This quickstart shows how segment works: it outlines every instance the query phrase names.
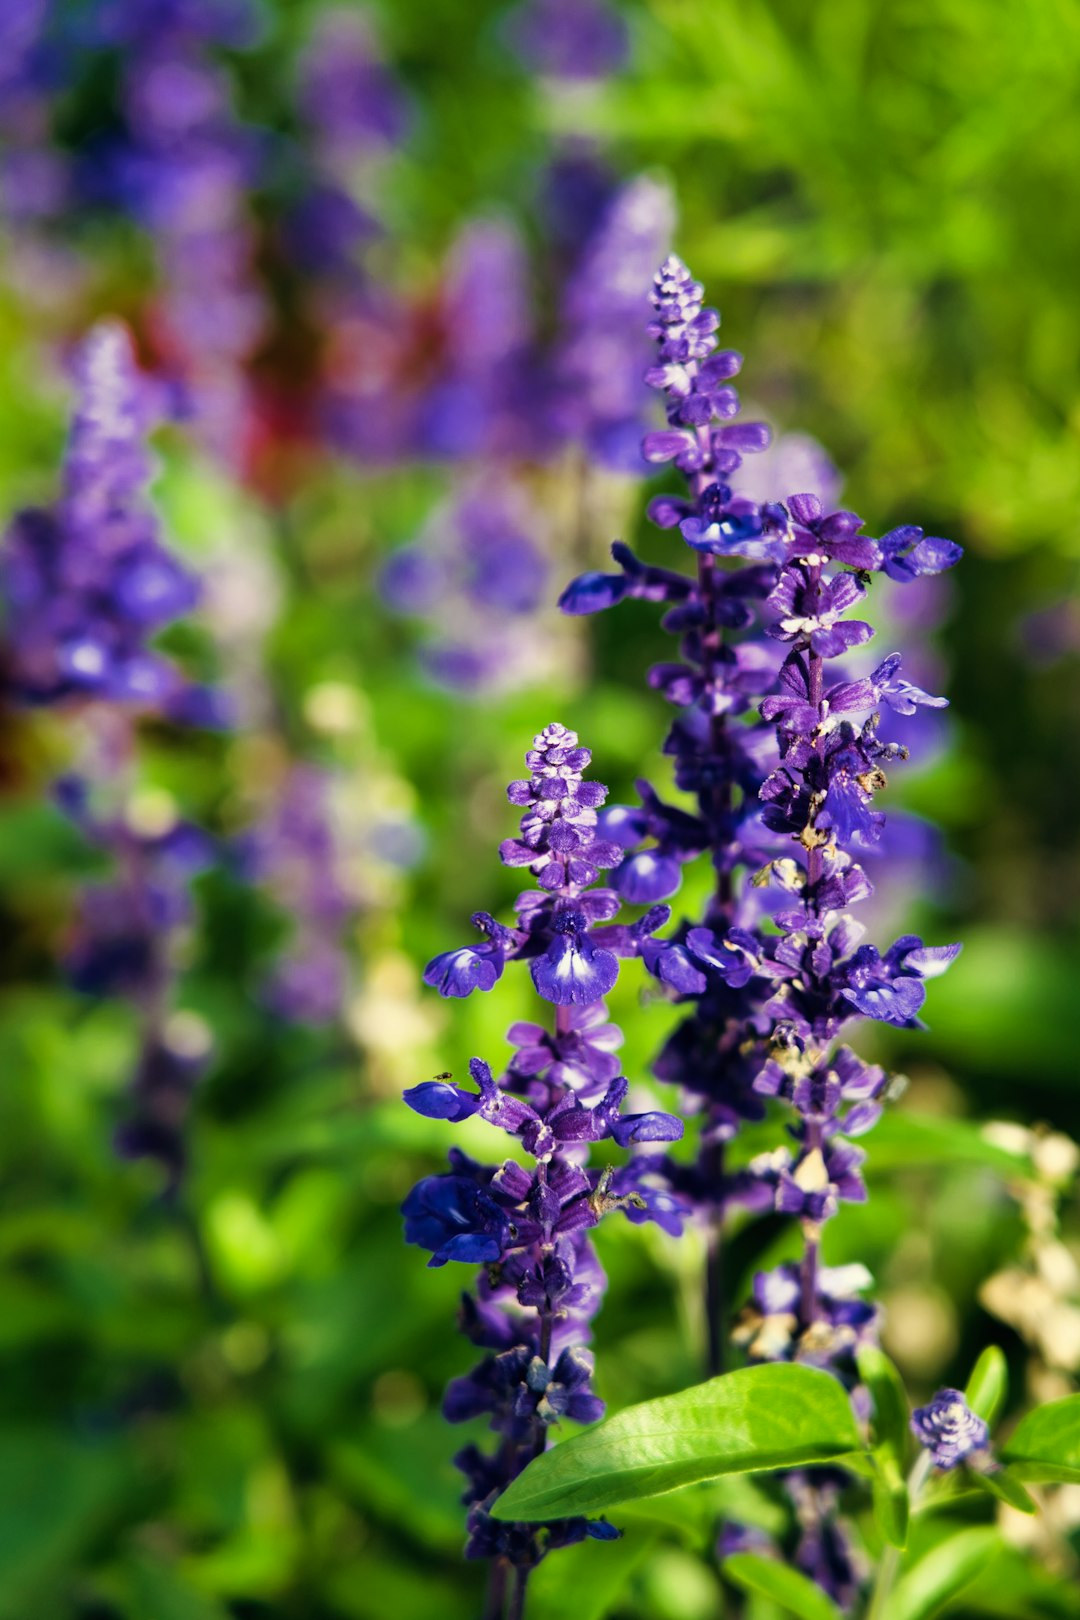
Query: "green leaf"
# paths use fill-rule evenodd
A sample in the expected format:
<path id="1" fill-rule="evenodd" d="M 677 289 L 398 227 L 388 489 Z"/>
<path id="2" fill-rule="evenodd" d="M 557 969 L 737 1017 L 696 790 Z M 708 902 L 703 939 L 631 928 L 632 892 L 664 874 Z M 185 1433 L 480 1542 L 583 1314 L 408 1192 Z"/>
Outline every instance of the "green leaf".
<path id="1" fill-rule="evenodd" d="M 1032 1515 L 1038 1511 L 1038 1506 L 1017 1478 L 1006 1469 L 1002 1468 L 986 1474 L 976 1469 L 968 1470 L 969 1478 L 980 1488 L 1019 1511 Z"/>
<path id="2" fill-rule="evenodd" d="M 69 1566 L 74 1566 L 110 1520 L 128 1483 L 120 1458 L 112 1448 L 80 1444 L 43 1428 L 13 1428 L 0 1437 L 0 1616 L 14 1620 L 36 1610 L 38 1598 L 65 1580 Z"/>
<path id="3" fill-rule="evenodd" d="M 885 1541 L 891 1545 L 900 1549 L 906 1548 L 910 1512 L 909 1495 L 905 1481 L 890 1459 L 884 1458 L 873 1480 L 873 1504 L 876 1523 Z"/>
<path id="4" fill-rule="evenodd" d="M 954 1165 L 961 1163 L 984 1167 L 1010 1177 L 1030 1165 L 1025 1155 L 1013 1153 L 986 1139 L 977 1125 L 962 1119 L 917 1113 L 902 1108 L 886 1113 L 875 1128 L 873 1162 L 874 1174 L 880 1174 L 910 1167 L 923 1167 L 940 1163 Z"/>
<path id="5" fill-rule="evenodd" d="M 723 1575 L 745 1591 L 771 1598 L 800 1620 L 840 1620 L 841 1610 L 814 1582 L 797 1570 L 772 1559 L 749 1553 L 739 1553 L 727 1558 L 722 1565 Z"/>
<path id="6" fill-rule="evenodd" d="M 857 1364 L 860 1376 L 870 1391 L 874 1410 L 873 1422 L 874 1448 L 893 1461 L 898 1469 L 903 1469 L 908 1447 L 910 1410 L 905 1386 L 897 1368 L 883 1352 L 875 1347 L 866 1345 L 857 1353 Z"/>
<path id="7" fill-rule="evenodd" d="M 498 1519 L 535 1521 L 600 1511 L 628 1500 L 657 1495 L 691 1483 L 729 1473 L 761 1471 L 825 1461 L 859 1448 L 860 1443 L 848 1399 L 839 1383 L 823 1371 L 794 1365 L 770 1364 L 740 1370 L 672 1395 L 636 1405 L 536 1458 L 497 1501 L 492 1511 Z"/>
<path id="8" fill-rule="evenodd" d="M 975 1578 L 985 1563 L 1002 1545 L 997 1530 L 986 1528 L 963 1529 L 940 1542 L 904 1575 L 894 1590 L 887 1608 L 888 1620 L 928 1620 Z"/>
<path id="9" fill-rule="evenodd" d="M 1076 1584 L 1072 1574 L 1052 1574 L 1034 1563 L 1029 1553 L 1005 1545 L 963 1591 L 963 1605 L 974 1614 L 993 1616 L 1008 1620 L 1076 1620 Z"/>
<path id="10" fill-rule="evenodd" d="M 641 1524 L 676 1535 L 687 1544 L 710 1548 L 714 1542 L 718 1518 L 733 1518 L 744 1524 L 753 1524 L 769 1533 L 781 1534 L 787 1526 L 787 1513 L 762 1488 L 753 1475 L 730 1475 L 684 1487 L 659 1496 L 621 1504 L 618 1513 L 620 1527 Z"/>
<path id="11" fill-rule="evenodd" d="M 1042 1406 L 1027 1414 L 1016 1427 L 1001 1453 L 1003 1460 L 1016 1465 L 1016 1473 L 1024 1479 L 1060 1482 L 1080 1482 L 1080 1395 L 1073 1395 Z"/>
<path id="12" fill-rule="evenodd" d="M 644 1525 L 634 1525 L 616 1542 L 602 1545 L 590 1540 L 560 1551 L 559 1556 L 546 1559 L 530 1578 L 528 1604 L 529 1620 L 561 1620 L 570 1613 L 578 1620 L 602 1620 L 612 1609 L 655 1543 L 659 1531 Z"/>
<path id="13" fill-rule="evenodd" d="M 129 1602 L 128 1611 L 137 1620 L 228 1620 L 228 1612 L 215 1598 L 192 1587 L 174 1564 L 163 1562 L 142 1550 L 137 1550 L 126 1559 L 124 1585 L 127 1590 Z"/>
<path id="14" fill-rule="evenodd" d="M 873 1502 L 876 1521 L 884 1539 L 898 1548 L 906 1547 L 909 1515 L 909 1498 L 903 1472 L 909 1441 L 909 1405 L 906 1390 L 898 1370 L 888 1357 L 876 1347 L 864 1346 L 856 1355 L 859 1373 L 870 1392 L 874 1410 L 873 1424 L 875 1473 L 873 1480 Z"/>
<path id="15" fill-rule="evenodd" d="M 969 1378 L 965 1391 L 965 1399 L 970 1409 L 992 1426 L 1005 1403 L 1008 1387 L 1008 1375 L 1006 1359 L 999 1346 L 990 1345 L 980 1354 Z"/>

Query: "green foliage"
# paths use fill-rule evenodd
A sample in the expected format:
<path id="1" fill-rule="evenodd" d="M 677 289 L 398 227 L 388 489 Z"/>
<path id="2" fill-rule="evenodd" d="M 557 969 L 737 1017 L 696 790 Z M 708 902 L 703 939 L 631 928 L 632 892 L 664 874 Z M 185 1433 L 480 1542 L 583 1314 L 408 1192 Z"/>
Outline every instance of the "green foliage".
<path id="1" fill-rule="evenodd" d="M 831 1460 L 861 1447 L 848 1402 L 840 1385 L 829 1374 L 803 1367 L 778 1364 L 745 1368 L 683 1391 L 627 1409 L 536 1458 L 494 1505 L 496 1518 L 538 1520 L 602 1511 L 625 1501 L 656 1495 L 723 1474 L 778 1469 Z"/>
<path id="2" fill-rule="evenodd" d="M 1010 1470 L 1000 1468 L 985 1473 L 978 1470 L 970 1470 L 969 1477 L 976 1486 L 1011 1507 L 1023 1513 L 1033 1514 L 1038 1511 L 1037 1504 Z"/>
<path id="3" fill-rule="evenodd" d="M 985 1528 L 969 1528 L 948 1534 L 904 1573 L 891 1594 L 886 1611 L 889 1620 L 929 1620 L 941 1611 L 951 1599 L 959 1595 L 1001 1547 L 1001 1540 L 996 1530 Z"/>
<path id="4" fill-rule="evenodd" d="M 611 1558 L 595 1558 L 595 1543 L 582 1543 L 544 1561 L 530 1581 L 529 1620 L 562 1620 L 570 1612 L 584 1620 L 601 1620 L 614 1609 L 630 1581 L 648 1557 L 657 1540 L 657 1528 L 639 1524 L 626 1527 L 621 1539 L 605 1548 L 611 1552 Z"/>
<path id="5" fill-rule="evenodd" d="M 797 1570 L 771 1559 L 748 1553 L 734 1554 L 723 1562 L 723 1574 L 744 1591 L 760 1594 L 777 1602 L 784 1612 L 798 1617 L 802 1620 L 839 1620 L 841 1611 L 817 1585 Z"/>
<path id="6" fill-rule="evenodd" d="M 1002 1450 L 1002 1458 L 1015 1466 L 1015 1473 L 1025 1480 L 1080 1483 L 1080 1394 L 1040 1406 L 1027 1414 L 1013 1431 Z"/>
<path id="7" fill-rule="evenodd" d="M 998 1346 L 990 1345 L 983 1350 L 971 1372 L 964 1394 L 968 1406 L 992 1428 L 1006 1401 L 1008 1390 L 1008 1370 L 1004 1354 Z"/>
<path id="8" fill-rule="evenodd" d="M 872 1484 L 875 1517 L 881 1534 L 890 1545 L 903 1548 L 907 1541 L 909 1500 L 903 1472 L 909 1441 L 910 1408 L 902 1378 L 893 1363 L 877 1347 L 865 1346 L 858 1352 L 857 1361 L 860 1377 L 869 1390 L 873 1407 L 873 1453 L 876 1469 Z"/>

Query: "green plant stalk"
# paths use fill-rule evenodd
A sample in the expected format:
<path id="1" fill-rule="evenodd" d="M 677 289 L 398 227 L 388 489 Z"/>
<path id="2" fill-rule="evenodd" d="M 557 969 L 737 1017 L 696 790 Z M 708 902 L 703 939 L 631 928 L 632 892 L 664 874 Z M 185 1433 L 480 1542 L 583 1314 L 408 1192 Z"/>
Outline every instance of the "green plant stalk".
<path id="1" fill-rule="evenodd" d="M 876 1578 L 865 1620 L 886 1620 L 887 1606 L 901 1561 L 901 1549 L 888 1544 L 885 1549 L 879 1564 Z M 912 1512 L 930 1474 L 932 1466 L 931 1454 L 924 1449 L 909 1474 L 907 1485 L 910 1507 Z"/>

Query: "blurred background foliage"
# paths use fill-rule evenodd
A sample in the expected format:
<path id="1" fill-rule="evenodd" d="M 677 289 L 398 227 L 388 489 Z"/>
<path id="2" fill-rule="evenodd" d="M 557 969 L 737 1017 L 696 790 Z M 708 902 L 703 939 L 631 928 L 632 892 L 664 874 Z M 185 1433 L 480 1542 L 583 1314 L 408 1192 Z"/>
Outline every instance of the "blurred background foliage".
<path id="1" fill-rule="evenodd" d="M 188 948 L 181 1000 L 213 1030 L 215 1056 L 190 1121 L 190 1177 L 180 1201 L 163 1201 L 154 1167 L 118 1163 L 110 1147 L 137 1049 L 133 1015 L 63 988 L 56 970 L 76 888 L 95 863 L 45 795 L 73 745 L 62 718 L 5 714 L 0 815 L 3 994 L 0 1039 L 0 1617 L 66 1620 L 373 1620 L 475 1616 L 480 1575 L 460 1562 L 461 1513 L 439 1393 L 470 1358 L 453 1328 L 459 1279 L 402 1247 L 398 1203 L 417 1176 L 441 1164 L 449 1133 L 399 1106 L 400 1087 L 481 1053 L 498 1060 L 507 1024 L 531 1010 L 522 984 L 446 1005 L 418 982 L 423 961 L 465 937 L 470 911 L 505 907 L 518 887 L 495 854 L 511 823 L 503 791 L 534 731 L 554 718 L 578 728 L 618 801 L 641 773 L 665 785 L 663 704 L 642 679 L 663 645 L 650 610 L 634 603 L 562 642 L 537 679 L 472 702 L 433 686 L 418 668 L 414 631 L 385 610 L 374 587 L 381 566 L 433 511 L 447 478 L 434 462 L 369 472 L 328 456 L 304 461 L 281 497 L 234 484 L 178 429 L 164 431 L 157 494 L 170 536 L 199 566 L 238 545 L 266 556 L 281 605 L 263 652 L 277 729 L 219 738 L 147 728 L 142 772 L 218 833 L 232 832 L 288 747 L 341 773 L 357 821 L 409 826 L 409 862 L 357 850 L 352 992 L 340 1028 L 287 1026 L 258 1000 L 258 977 L 289 927 L 282 908 L 219 868 L 196 881 L 199 922 Z M 964 955 L 931 995 L 929 1034 L 868 1033 L 860 1047 L 908 1072 L 910 1093 L 871 1141 L 872 1202 L 832 1223 L 833 1261 L 865 1260 L 890 1310 L 885 1342 L 919 1388 L 959 1381 L 990 1338 L 1007 1348 L 1017 1396 L 1070 1389 L 1080 1353 L 1069 1275 L 1053 1291 L 1038 1258 L 1072 1167 L 1059 1139 L 979 1130 L 991 1118 L 1080 1134 L 1074 1051 L 1080 885 L 1080 607 L 1079 209 L 1080 7 L 1071 1 L 643 0 L 623 6 L 633 45 L 628 69 L 588 91 L 529 78 L 506 52 L 493 0 L 390 0 L 366 8 L 412 103 L 413 125 L 381 195 L 386 238 L 372 250 L 384 276 L 433 288 L 450 238 L 468 215 L 511 214 L 541 251 L 536 176 L 554 140 L 598 140 L 620 172 L 668 176 L 678 198 L 677 246 L 723 311 L 726 339 L 747 353 L 745 397 L 779 427 L 813 433 L 844 471 L 844 496 L 875 532 L 912 520 L 967 547 L 935 648 L 953 704 L 946 746 L 897 774 L 892 801 L 944 826 L 950 859 L 890 905 L 890 922 L 965 941 Z M 769 1495 L 744 1482 L 626 1518 L 626 1540 L 555 1557 L 536 1580 L 536 1615 L 704 1620 L 722 1611 L 708 1527 L 723 1510 L 769 1525 Z M 597 1335 L 598 1389 L 615 1406 L 694 1381 L 700 1369 L 694 1241 L 608 1222 L 598 1240 L 612 1283 Z M 74 335 L 69 314 L 34 299 L 17 275 L 0 289 L 0 484 L 5 510 L 52 495 L 70 400 L 57 353 Z M 251 50 L 227 53 L 243 116 L 262 129 L 282 128 L 282 84 L 318 5 L 281 2 Z M 671 539 L 644 534 L 637 492 L 608 501 L 602 481 L 558 556 L 558 571 L 600 562 L 617 530 L 658 559 Z M 130 231 L 91 223 L 80 247 L 98 266 L 81 319 L 135 305 L 146 256 Z M 1007 1554 L 954 1612 L 1069 1616 L 1075 1596 L 1052 1572 L 1012 1601 Z M 612 998 L 632 1079 L 643 1080 L 672 1011 L 623 987 Z M 733 1297 L 792 1240 L 770 1220 L 735 1236 Z M 566 527 L 568 465 L 538 473 L 532 495 Z M 1048 1289 L 1023 1318 L 1015 1309 L 1024 1277 Z M 212 658 L 198 632 L 173 632 L 180 653 Z M 1075 1209 L 1066 1197 L 1064 1237 L 1076 1245 Z M 773 1125 L 742 1149 L 772 1145 Z"/>

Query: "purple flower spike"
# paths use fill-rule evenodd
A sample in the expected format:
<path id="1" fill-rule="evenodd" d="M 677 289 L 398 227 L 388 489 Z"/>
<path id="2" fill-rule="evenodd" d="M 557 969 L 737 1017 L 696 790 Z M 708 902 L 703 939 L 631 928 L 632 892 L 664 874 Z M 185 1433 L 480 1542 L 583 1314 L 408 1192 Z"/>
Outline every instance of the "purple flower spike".
<path id="1" fill-rule="evenodd" d="M 970 1410 L 961 1392 L 951 1388 L 943 1388 L 937 1392 L 930 1403 L 912 1411 L 911 1428 L 919 1442 L 929 1451 L 934 1467 L 943 1470 L 951 1470 L 966 1460 L 986 1451 L 989 1440 L 989 1431 L 986 1422 Z"/>
<path id="2" fill-rule="evenodd" d="M 590 757 L 562 727 L 546 727 L 527 756 L 530 778 L 510 784 L 509 799 L 523 810 L 520 833 L 501 847 L 505 864 L 531 871 L 537 888 L 517 898 L 518 930 L 505 955 L 528 961 L 536 990 L 558 1008 L 553 1031 L 529 1022 L 510 1031 L 518 1049 L 501 1081 L 475 1071 L 477 1101 L 433 1081 L 412 1091 L 413 1106 L 453 1120 L 471 1110 L 510 1129 L 538 1165 L 534 1176 L 514 1162 L 478 1181 L 512 1216 L 515 1237 L 465 1316 L 470 1334 L 494 1353 L 450 1394 L 452 1418 L 490 1412 L 512 1470 L 539 1448 L 533 1425 L 573 1411 L 555 1314 L 543 1320 L 543 1354 L 531 1322 L 507 1327 L 486 1302 L 511 1291 L 522 1311 L 573 1314 L 598 1288 L 581 1243 L 605 1209 L 622 1204 L 631 1222 L 652 1220 L 675 1236 L 690 1219 L 705 1226 L 715 1255 L 728 1210 L 787 1216 L 802 1237 L 802 1260 L 760 1277 L 733 1335 L 754 1360 L 796 1360 L 834 1373 L 866 1416 L 856 1352 L 876 1342 L 879 1312 L 862 1294 L 871 1280 L 862 1267 L 822 1267 L 823 1229 L 843 1204 L 866 1201 L 862 1145 L 894 1088 L 885 1072 L 838 1042 L 855 1016 L 918 1028 L 928 979 L 948 967 L 959 949 L 904 936 L 881 955 L 850 909 L 874 892 L 860 857 L 873 850 L 879 873 L 894 855 L 878 800 L 907 749 L 880 732 L 883 708 L 905 717 L 945 703 L 901 676 L 899 655 L 847 669 L 875 630 L 862 616 L 873 573 L 907 581 L 952 565 L 960 549 L 909 528 L 871 539 L 856 512 L 829 508 L 839 480 L 827 466 L 800 493 L 739 477 L 744 457 L 770 444 L 765 425 L 738 420 L 740 355 L 717 347 L 718 317 L 684 263 L 668 256 L 651 289 L 654 360 L 644 379 L 663 399 L 666 420 L 643 435 L 643 459 L 684 474 L 684 489 L 651 500 L 649 519 L 687 544 L 692 573 L 645 564 L 620 542 L 612 548 L 618 572 L 583 574 L 564 591 L 560 606 L 571 615 L 599 612 L 630 598 L 658 603 L 678 652 L 649 669 L 648 682 L 676 711 L 662 748 L 691 807 L 675 809 L 640 782 L 641 808 L 603 806 L 604 792 L 582 778 Z M 621 1114 L 629 1087 L 608 1044 L 592 1039 L 621 960 L 639 960 L 679 1009 L 653 1073 L 688 1093 L 701 1124 L 696 1158 L 664 1151 L 683 1134 L 679 1119 L 661 1111 Z M 794 1563 L 844 1608 L 855 1602 L 862 1575 L 839 1511 L 843 1471 L 808 1467 L 785 1477 L 799 1526 Z M 485 1518 L 484 1495 L 497 1477 L 486 1459 L 470 1456 L 470 1551 L 522 1566 L 536 1558 L 535 1532 Z M 714 877 L 704 911 L 661 938 L 684 865 L 708 851 Z M 791 1110 L 786 1146 L 751 1157 L 725 1153 L 744 1123 L 766 1119 L 769 1099 Z M 727 1309 L 714 1264 L 705 1278 L 710 1371 L 722 1371 Z M 606 1140 L 632 1151 L 627 1166 L 584 1169 L 587 1144 Z M 986 1439 L 949 1412 L 933 1444 L 960 1430 L 969 1455 Z M 567 1545 L 590 1532 L 573 1519 L 549 1532 L 549 1545 Z M 651 908 L 636 921 L 618 920 L 620 900 Z"/>
<path id="3" fill-rule="evenodd" d="M 172 663 L 148 644 L 152 635 L 195 607 L 201 593 L 196 579 L 161 543 L 156 515 L 145 494 L 153 471 L 145 440 L 152 416 L 149 384 L 138 373 L 128 332 L 117 322 L 95 326 L 78 352 L 75 370 L 78 395 L 64 464 L 63 497 L 51 511 L 29 510 L 17 514 L 0 548 L 0 587 L 7 602 L 10 688 L 17 701 L 36 706 L 90 698 L 157 712 L 179 723 L 218 723 L 218 717 Z"/>
<path id="4" fill-rule="evenodd" d="M 619 1533 L 605 1522 L 573 1518 L 541 1526 L 499 1524 L 488 1513 L 492 1501 L 543 1446 L 547 1428 L 562 1419 L 595 1422 L 604 1407 L 591 1389 L 592 1361 L 583 1347 L 605 1283 L 588 1234 L 606 1213 L 621 1209 L 635 1222 L 650 1220 L 677 1234 L 688 1214 L 688 1200 L 665 1187 L 654 1151 L 682 1135 L 682 1121 L 659 1110 L 620 1115 L 629 1088 L 616 1056 L 622 1033 L 609 1022 L 603 997 L 616 982 L 620 959 L 642 956 L 653 931 L 670 920 L 670 908 L 654 905 L 634 923 L 618 923 L 620 894 L 596 886 L 600 871 L 617 866 L 643 835 L 658 838 L 657 864 L 668 862 L 674 873 L 700 836 L 692 817 L 662 804 L 644 783 L 642 810 L 615 809 L 599 819 L 607 789 L 584 776 L 592 757 L 568 728 L 552 723 L 536 735 L 525 757 L 529 775 L 509 783 L 507 797 L 521 812 L 520 834 L 500 847 L 504 864 L 531 872 L 537 886 L 516 899 L 518 927 L 508 929 L 483 912 L 473 916 L 486 942 L 435 958 L 424 977 L 447 995 L 491 987 L 511 960 L 527 961 L 537 994 L 557 1008 L 551 1023 L 519 1021 L 508 1032 L 515 1052 L 499 1078 L 481 1058 L 469 1062 L 473 1091 L 440 1076 L 407 1089 L 404 1101 L 422 1116 L 457 1124 L 474 1117 L 508 1132 L 533 1163 L 484 1168 L 452 1149 L 451 1174 L 424 1178 L 403 1204 L 407 1239 L 430 1250 L 432 1266 L 460 1259 L 482 1266 L 475 1293 L 464 1297 L 460 1321 L 469 1338 L 489 1353 L 473 1372 L 450 1383 L 443 1408 L 449 1422 L 486 1415 L 500 1442 L 492 1457 L 468 1446 L 455 1459 L 468 1481 L 469 1557 L 505 1558 L 528 1570 L 549 1550 L 586 1539 L 611 1540 Z M 586 1168 L 589 1145 L 605 1141 L 637 1151 L 629 1165 Z M 646 572 L 631 558 L 623 563 L 629 578 Z M 641 862 L 641 879 L 650 890 L 656 877 Z"/>

